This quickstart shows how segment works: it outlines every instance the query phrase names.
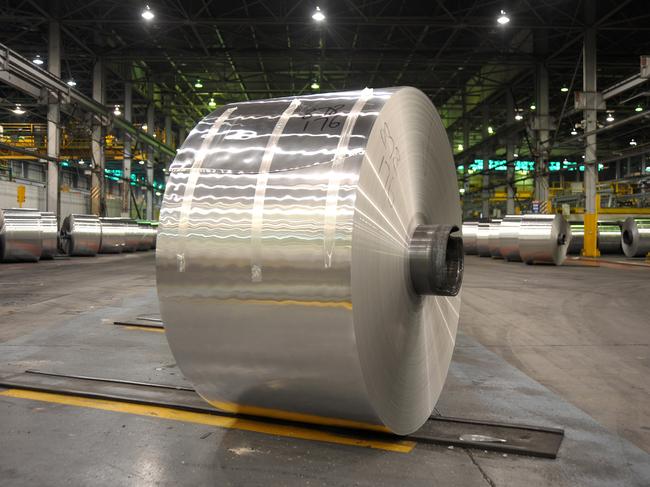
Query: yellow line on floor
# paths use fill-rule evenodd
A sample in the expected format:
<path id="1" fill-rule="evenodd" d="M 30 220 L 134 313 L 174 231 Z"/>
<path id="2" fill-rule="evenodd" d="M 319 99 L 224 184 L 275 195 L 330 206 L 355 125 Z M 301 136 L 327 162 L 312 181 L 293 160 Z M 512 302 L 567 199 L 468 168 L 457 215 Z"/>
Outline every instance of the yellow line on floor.
<path id="1" fill-rule="evenodd" d="M 135 404 L 112 400 L 94 399 L 58 394 L 17 389 L 10 389 L 0 393 L 1 396 L 80 407 L 145 416 L 190 423 L 201 424 L 224 428 L 248 431 L 286 437 L 346 445 L 385 450 L 394 452 L 409 453 L 414 447 L 416 443 L 409 441 L 386 441 L 349 437 L 303 427 L 284 425 L 280 425 L 245 419 L 240 419 L 202 413 L 191 412 L 165 407 Z"/>
<path id="2" fill-rule="evenodd" d="M 165 333 L 165 332 L 164 328 L 160 328 L 143 326 L 131 325 L 127 325 L 129 326 L 123 326 L 124 329 L 133 330 L 152 332 L 161 333 Z"/>

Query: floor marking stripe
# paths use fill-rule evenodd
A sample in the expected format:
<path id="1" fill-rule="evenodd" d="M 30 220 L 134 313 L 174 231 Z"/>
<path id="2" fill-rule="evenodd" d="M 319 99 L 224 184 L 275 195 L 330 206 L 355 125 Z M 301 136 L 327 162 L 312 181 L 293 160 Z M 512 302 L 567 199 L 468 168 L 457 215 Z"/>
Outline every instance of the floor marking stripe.
<path id="1" fill-rule="evenodd" d="M 60 394 L 40 392 L 18 389 L 10 389 L 0 393 L 1 396 L 87 408 L 152 417 L 183 422 L 208 425 L 223 428 L 262 433 L 278 436 L 331 443 L 405 453 L 409 452 L 415 447 L 415 443 L 410 441 L 397 441 L 393 442 L 350 437 L 339 435 L 333 433 L 295 426 L 274 424 L 258 421 L 220 416 L 202 413 L 191 412 L 157 406 L 135 404 L 117 401 L 85 398 Z"/>

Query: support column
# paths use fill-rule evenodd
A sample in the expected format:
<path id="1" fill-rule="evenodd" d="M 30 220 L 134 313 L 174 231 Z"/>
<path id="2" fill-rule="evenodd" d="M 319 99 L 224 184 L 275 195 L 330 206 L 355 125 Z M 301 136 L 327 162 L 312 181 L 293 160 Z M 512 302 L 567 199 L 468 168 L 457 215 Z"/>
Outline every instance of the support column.
<path id="1" fill-rule="evenodd" d="M 489 166 L 489 157 L 490 155 L 489 144 L 485 143 L 483 146 L 482 155 L 483 163 L 482 168 L 483 172 L 482 185 L 482 193 L 481 197 L 482 201 L 482 218 L 490 218 L 490 191 L 489 187 L 490 183 Z M 482 125 L 483 139 L 486 140 L 489 136 L 488 128 L 489 122 L 487 109 L 487 105 L 483 103 L 483 116 Z"/>
<path id="2" fill-rule="evenodd" d="M 51 99 L 48 104 L 47 119 L 47 156 L 58 158 L 60 149 L 60 107 L 58 99 Z M 46 210 L 55 213 L 58 221 L 60 212 L 59 166 L 57 162 L 50 161 L 47 162 L 47 187 Z M 60 28 L 58 21 L 49 21 L 49 28 L 48 61 L 48 71 L 57 77 L 61 77 L 61 51 Z"/>
<path id="3" fill-rule="evenodd" d="M 122 209 L 121 211 L 122 217 L 130 218 L 131 208 L 131 188 L 130 181 L 132 169 L 132 142 L 131 135 L 125 131 L 123 144 L 124 148 L 123 165 L 123 175 L 124 179 L 122 187 Z M 126 121 L 132 122 L 132 83 L 126 81 L 124 95 L 124 109 L 123 114 Z"/>
<path id="4" fill-rule="evenodd" d="M 91 213 L 96 215 L 105 216 L 105 192 L 104 169 L 105 165 L 104 154 L 104 128 L 100 120 L 96 116 L 93 121 L 91 140 L 91 151 L 93 168 L 91 179 Z M 103 61 L 101 59 L 96 61 L 93 70 L 93 87 L 92 92 L 94 100 L 105 105 L 105 85 Z"/>
<path id="5" fill-rule="evenodd" d="M 148 186 L 146 192 L 146 220 L 153 220 L 153 199 L 154 191 L 152 187 L 154 182 L 154 153 L 153 148 L 149 147 L 147 150 L 146 173 L 146 177 Z M 153 91 L 150 87 L 149 93 L 151 100 L 147 109 L 147 133 L 153 136 L 155 132 L 154 122 L 155 122 L 154 112 Z"/>
<path id="6" fill-rule="evenodd" d="M 536 85 L 537 115 L 537 157 L 535 169 L 535 199 L 541 202 L 549 200 L 549 180 L 548 171 L 549 149 L 550 144 L 549 137 L 549 81 L 548 70 L 545 64 L 539 62 L 536 68 Z"/>
<path id="7" fill-rule="evenodd" d="M 594 2 L 585 2 L 585 21 L 586 29 L 584 37 L 583 56 L 583 89 L 586 100 L 586 107 L 584 111 L 585 133 L 590 134 L 585 137 L 584 183 L 585 195 L 584 240 L 582 255 L 590 257 L 596 257 L 600 255 L 597 245 L 597 229 L 598 209 L 596 189 L 598 179 L 596 154 L 597 144 L 596 136 L 597 122 L 597 74 L 596 51 L 595 6 Z"/>
<path id="8" fill-rule="evenodd" d="M 511 215 L 515 213 L 515 206 L 514 202 L 515 190 L 515 185 L 514 181 L 515 177 L 514 150 L 514 135 L 508 135 L 506 146 L 506 189 L 507 193 L 506 208 L 506 214 Z M 514 99 L 511 91 L 509 89 L 506 95 L 507 117 L 507 123 L 509 126 L 514 123 Z"/>
<path id="9" fill-rule="evenodd" d="M 465 215 L 469 215 L 469 208 L 466 202 L 471 202 L 470 192 L 469 167 L 473 162 L 473 158 L 468 155 L 466 155 L 463 164 L 464 168 L 463 175 L 463 212 Z M 466 95 L 466 91 L 463 91 L 462 99 L 463 119 L 463 151 L 467 154 L 470 147 L 470 126 L 469 119 L 467 118 Z"/>

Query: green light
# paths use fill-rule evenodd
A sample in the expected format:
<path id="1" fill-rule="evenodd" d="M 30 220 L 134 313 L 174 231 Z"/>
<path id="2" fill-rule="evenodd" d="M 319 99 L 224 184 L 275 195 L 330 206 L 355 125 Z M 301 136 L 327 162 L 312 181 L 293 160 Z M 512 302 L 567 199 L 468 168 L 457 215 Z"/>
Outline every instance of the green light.
<path id="1" fill-rule="evenodd" d="M 62 167 L 67 167 L 69 166 L 69 162 L 67 161 L 62 161 L 61 164 Z"/>
<path id="2" fill-rule="evenodd" d="M 635 112 L 641 112 L 643 111 L 643 107 L 640 104 L 635 107 Z"/>
<path id="3" fill-rule="evenodd" d="M 194 85 L 195 88 L 202 88 L 203 86 L 203 85 L 200 79 L 197 79 Z"/>
<path id="4" fill-rule="evenodd" d="M 215 108 L 217 105 L 215 101 L 214 102 L 214 98 L 210 98 L 208 105 L 211 108 Z"/>
<path id="5" fill-rule="evenodd" d="M 314 80 L 311 85 L 311 89 L 316 90 L 318 90 L 320 88 L 320 84 L 315 80 Z"/>

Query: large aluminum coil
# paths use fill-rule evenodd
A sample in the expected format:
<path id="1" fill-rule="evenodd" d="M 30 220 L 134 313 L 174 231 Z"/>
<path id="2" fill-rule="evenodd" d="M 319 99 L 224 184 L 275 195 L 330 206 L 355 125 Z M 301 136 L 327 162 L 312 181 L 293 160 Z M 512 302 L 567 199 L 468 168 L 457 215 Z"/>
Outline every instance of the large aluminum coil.
<path id="1" fill-rule="evenodd" d="M 207 401 L 222 410 L 348 426 L 363 426 L 407 434 L 419 428 L 430 415 L 444 383 L 455 340 L 460 302 L 458 294 L 462 272 L 462 240 L 449 233 L 461 227 L 461 214 L 453 158 L 443 124 L 428 97 L 414 88 L 390 88 L 238 103 L 221 107 L 200 121 L 182 145 L 172 165 L 160 215 L 157 256 L 157 281 L 161 312 L 170 346 L 180 368 Z"/>
<path id="2" fill-rule="evenodd" d="M 136 249 L 140 251 L 148 250 L 152 249 L 151 234 L 148 229 L 148 226 L 144 224 L 136 223 L 137 227 L 138 237 L 138 243 Z"/>
<path id="3" fill-rule="evenodd" d="M 620 225 L 610 222 L 598 222 L 598 248 L 601 254 L 623 254 L 621 240 L 622 242 Z"/>
<path id="4" fill-rule="evenodd" d="M 489 225 L 488 242 L 489 253 L 492 258 L 502 258 L 500 250 L 500 225 L 502 221 L 501 219 L 492 219 Z"/>
<path id="5" fill-rule="evenodd" d="M 42 252 L 41 217 L 39 210 L 18 208 L 0 210 L 0 259 L 4 262 L 36 262 L 40 259 Z"/>
<path id="6" fill-rule="evenodd" d="M 463 222 L 462 227 L 463 244 L 465 253 L 468 254 L 477 254 L 477 240 L 478 222 Z"/>
<path id="7" fill-rule="evenodd" d="M 122 222 L 124 226 L 125 244 L 123 248 L 123 252 L 135 252 L 140 244 L 141 233 L 137 224 L 135 220 L 124 218 L 123 217 Z"/>
<path id="8" fill-rule="evenodd" d="M 581 254 L 582 249 L 584 245 L 584 223 L 580 222 L 571 222 L 570 224 L 572 236 L 568 249 L 567 254 Z"/>
<path id="9" fill-rule="evenodd" d="M 73 256 L 95 256 L 99 251 L 101 240 L 101 226 L 100 219 L 96 215 L 76 214 L 71 214 L 65 218 L 62 224 L 60 233 L 62 246 L 67 254 Z"/>
<path id="10" fill-rule="evenodd" d="M 117 217 L 100 217 L 101 229 L 101 241 L 99 249 L 99 253 L 121 253 L 126 245 L 126 230 L 127 228 L 124 219 Z"/>
<path id="11" fill-rule="evenodd" d="M 650 219 L 644 218 L 638 218 L 628 217 L 624 222 L 621 229 L 621 238 L 623 251 L 627 257 L 641 257 L 650 253 Z"/>
<path id="12" fill-rule="evenodd" d="M 58 254 L 58 225 L 56 215 L 52 212 L 41 212 L 41 228 L 42 248 L 41 259 L 52 259 Z"/>
<path id="13" fill-rule="evenodd" d="M 501 256 L 507 261 L 511 262 L 513 261 L 520 262 L 521 258 L 519 250 L 519 235 L 521 223 L 523 216 L 521 215 L 506 215 L 501 222 L 499 228 L 499 243 Z"/>
<path id="14" fill-rule="evenodd" d="M 551 263 L 557 265 L 561 265 L 565 258 L 571 238 L 571 227 L 562 215 L 530 214 L 522 217 L 519 235 L 519 250 L 522 261 L 528 264 L 539 263 Z"/>
<path id="15" fill-rule="evenodd" d="M 490 228 L 490 223 L 486 222 L 479 222 L 477 230 L 476 238 L 477 246 L 477 252 L 479 256 L 485 257 L 489 257 L 491 256 L 489 244 Z"/>

